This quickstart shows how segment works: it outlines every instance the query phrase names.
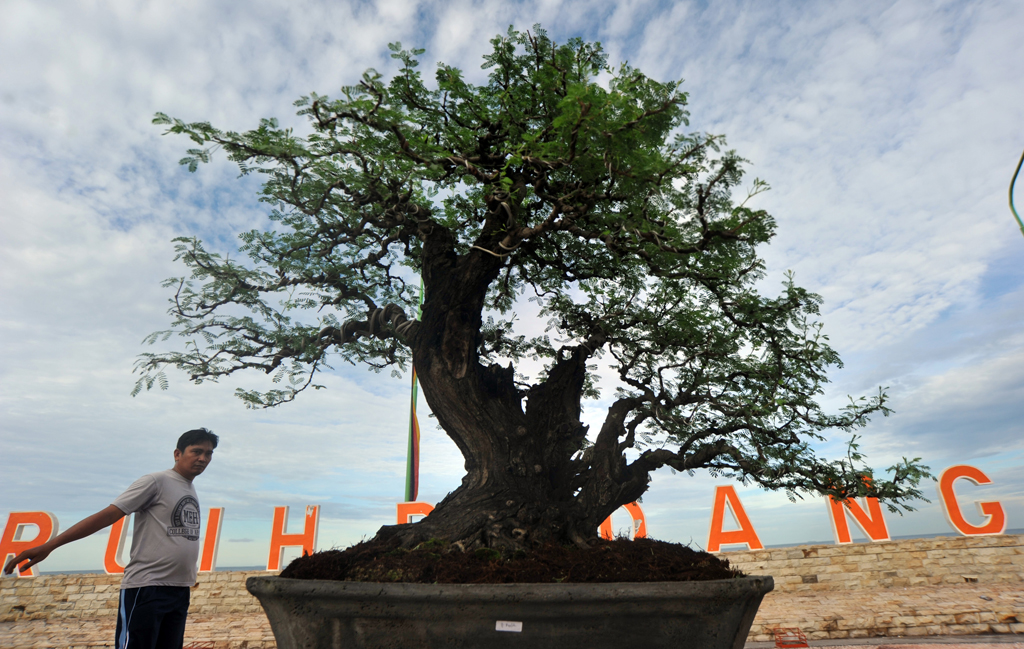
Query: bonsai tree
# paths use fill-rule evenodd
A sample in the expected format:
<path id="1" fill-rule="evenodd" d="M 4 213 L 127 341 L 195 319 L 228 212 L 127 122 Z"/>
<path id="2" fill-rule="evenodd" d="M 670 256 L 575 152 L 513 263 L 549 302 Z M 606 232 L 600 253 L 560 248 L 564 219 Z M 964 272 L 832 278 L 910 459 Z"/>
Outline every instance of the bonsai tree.
<path id="1" fill-rule="evenodd" d="M 895 511 L 921 495 L 917 487 L 927 468 L 904 458 L 885 479 L 863 466 L 854 435 L 845 459 L 821 460 L 811 446 L 830 431 L 853 431 L 875 412 L 888 413 L 884 391 L 828 415 L 817 405 L 829 367 L 841 365 L 816 320 L 821 298 L 786 280 L 778 297 L 767 297 L 754 289 L 765 268 L 755 249 L 772 238 L 776 221 L 748 200 L 768 187 L 756 179 L 738 203 L 743 161 L 720 136 L 687 132 L 687 96 L 676 82 L 659 83 L 629 65 L 610 68 L 600 45 L 576 39 L 557 45 L 539 27 L 532 33 L 509 30 L 483 59 L 489 82 L 474 86 L 454 67 L 439 63 L 432 85 L 418 71 L 418 51 L 389 46 L 402 66 L 389 81 L 373 69 L 335 98 L 312 94 L 295 102 L 310 124 L 304 137 L 265 118 L 254 131 L 235 133 L 158 114 L 154 121 L 198 144 L 181 162 L 194 172 L 218 147 L 246 173 L 264 174 L 261 200 L 268 204 L 274 229 L 241 233 L 242 260 L 211 252 L 196 238 L 176 238 L 177 255 L 191 274 L 171 280 L 173 326 L 148 338 L 149 343 L 177 334 L 187 339 L 181 351 L 142 354 L 136 391 L 166 383 L 165 367 L 182 369 L 196 384 L 253 369 L 272 376 L 268 391 L 237 390 L 249 407 L 271 407 L 296 398 L 333 359 L 397 371 L 415 365 L 426 402 L 465 458 L 466 477 L 418 524 L 382 527 L 378 538 L 396 538 L 407 546 L 438 537 L 469 547 L 517 549 L 545 542 L 590 544 L 602 519 L 647 491 L 652 471 L 667 467 L 687 474 L 699 469 L 788 493 L 878 497 Z M 514 309 L 528 298 L 538 304 L 547 329 L 517 319 Z M 602 386 L 603 424 L 593 432 L 581 422 L 582 409 L 597 407 Z"/>

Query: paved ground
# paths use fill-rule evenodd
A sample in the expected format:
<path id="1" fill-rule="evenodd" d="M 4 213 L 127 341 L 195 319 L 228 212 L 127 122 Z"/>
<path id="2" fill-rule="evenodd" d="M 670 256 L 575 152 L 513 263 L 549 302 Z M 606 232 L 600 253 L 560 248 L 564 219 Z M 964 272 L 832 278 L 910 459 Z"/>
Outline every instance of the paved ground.
<path id="1" fill-rule="evenodd" d="M 27 620 L 0 623 L 0 649 L 99 649 L 113 646 L 115 619 L 105 619 L 66 620 L 59 622 L 49 622 L 45 620 Z M 194 642 L 214 641 L 214 649 L 275 649 L 276 645 L 265 616 L 234 617 L 226 621 L 222 618 L 190 618 L 186 631 L 185 647 Z"/>
<path id="2" fill-rule="evenodd" d="M 1016 638 L 1024 644 L 1024 584 L 986 584 L 970 583 L 924 587 L 807 592 L 770 592 L 763 601 L 752 629 L 752 639 L 760 646 L 771 647 L 771 629 L 778 627 L 797 627 L 819 646 L 837 646 L 841 641 L 852 640 L 878 644 L 903 638 L 920 642 L 920 638 L 971 636 Z"/>
<path id="3" fill-rule="evenodd" d="M 844 640 L 812 641 L 808 643 L 810 647 L 849 647 L 854 646 L 858 649 L 1014 649 L 1024 649 L 1024 638 L 1017 636 L 997 636 L 988 635 L 982 636 L 934 637 L 928 638 L 886 638 L 880 645 L 881 638 Z M 758 642 L 745 644 L 745 649 L 774 649 L 775 643 Z"/>
<path id="4" fill-rule="evenodd" d="M 82 620 L 74 624 L 63 623 L 57 624 L 39 620 L 0 624 L 0 647 L 7 649 L 93 649 L 112 646 L 113 620 Z M 1018 634 L 1001 635 L 901 638 L 885 638 L 809 641 L 810 647 L 855 647 L 859 649 L 1024 649 L 1024 637 Z M 215 649 L 273 649 L 275 644 L 265 618 L 249 617 L 231 620 L 225 628 L 222 620 L 198 619 L 190 621 L 186 639 L 186 648 L 190 642 L 214 639 Z M 746 649 L 772 649 L 776 646 L 771 642 L 756 642 L 746 644 Z"/>
<path id="5" fill-rule="evenodd" d="M 62 623 L 58 624 L 36 620 L 13 623 L 0 623 L 0 647 L 7 649 L 95 649 L 112 646 L 113 630 L 112 620 L 82 620 L 75 624 Z M 915 638 L 886 638 L 810 641 L 810 647 L 855 647 L 859 649 L 1024 649 L 1024 638 L 1017 634 L 999 635 Z M 198 619 L 190 621 L 186 642 L 186 648 L 192 642 L 214 638 L 214 649 L 273 649 L 275 645 L 265 618 L 233 619 L 225 629 L 222 621 Z M 771 642 L 746 643 L 746 649 L 772 649 L 776 646 Z"/>

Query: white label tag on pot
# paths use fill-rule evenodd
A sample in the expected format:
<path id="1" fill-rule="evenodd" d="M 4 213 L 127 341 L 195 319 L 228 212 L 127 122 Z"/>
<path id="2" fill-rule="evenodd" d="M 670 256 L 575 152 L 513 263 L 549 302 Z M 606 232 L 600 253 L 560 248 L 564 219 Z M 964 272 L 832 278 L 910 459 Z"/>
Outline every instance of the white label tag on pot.
<path id="1" fill-rule="evenodd" d="M 521 621 L 500 621 L 496 621 L 496 631 L 511 632 L 522 632 L 523 624 Z"/>

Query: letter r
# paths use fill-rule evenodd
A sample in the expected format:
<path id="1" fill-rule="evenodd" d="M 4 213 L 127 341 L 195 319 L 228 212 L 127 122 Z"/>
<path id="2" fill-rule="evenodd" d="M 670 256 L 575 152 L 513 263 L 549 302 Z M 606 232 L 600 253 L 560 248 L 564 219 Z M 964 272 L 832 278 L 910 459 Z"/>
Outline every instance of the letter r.
<path id="1" fill-rule="evenodd" d="M 0 566 L 4 565 L 8 559 L 19 554 L 23 551 L 46 542 L 56 534 L 58 526 L 58 521 L 52 513 L 41 511 L 31 512 L 11 512 L 6 523 L 0 542 Z M 18 577 L 35 577 L 34 567 L 22 570 L 18 568 Z M 33 538 L 23 540 L 24 533 L 31 525 L 39 529 Z"/>

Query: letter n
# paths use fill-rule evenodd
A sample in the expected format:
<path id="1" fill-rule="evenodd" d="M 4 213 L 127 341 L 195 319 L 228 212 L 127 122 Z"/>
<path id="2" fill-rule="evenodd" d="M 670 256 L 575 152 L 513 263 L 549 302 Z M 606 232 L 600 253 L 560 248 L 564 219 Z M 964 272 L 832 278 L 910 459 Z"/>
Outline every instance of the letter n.
<path id="1" fill-rule="evenodd" d="M 890 541 L 890 536 L 877 498 L 863 498 L 867 505 L 868 513 L 861 506 L 854 497 L 849 497 L 844 503 L 827 496 L 834 535 L 837 544 L 852 544 L 852 539 L 848 523 L 847 514 L 851 516 L 867 537 L 873 542 Z"/>
<path id="2" fill-rule="evenodd" d="M 938 491 L 948 521 L 955 530 L 964 536 L 999 535 L 1005 531 L 1006 523 L 1005 513 L 1000 503 L 996 501 L 975 503 L 981 516 L 987 519 L 982 526 L 971 525 L 963 516 L 953 487 L 956 480 L 963 478 L 977 486 L 991 483 L 990 479 L 980 470 L 970 465 L 955 465 L 944 470 L 939 478 Z"/>
<path id="3" fill-rule="evenodd" d="M 10 512 L 3 533 L 0 537 L 0 569 L 11 558 L 30 548 L 37 546 L 50 540 L 57 533 L 58 523 L 57 519 L 52 513 L 40 511 L 31 512 Z M 18 577 L 35 577 L 34 568 L 23 569 L 18 568 Z M 30 539 L 22 539 L 29 526 L 35 526 L 38 530 L 34 537 Z"/>
<path id="4" fill-rule="evenodd" d="M 433 511 L 434 507 L 428 503 L 415 501 L 396 503 L 396 512 L 397 524 L 401 525 L 411 523 L 412 516 L 427 516 Z"/>
<path id="5" fill-rule="evenodd" d="M 202 548 L 199 571 L 202 572 L 212 572 L 215 568 L 219 544 L 221 527 L 223 516 L 224 508 L 209 508 L 206 524 L 206 531 Z"/>
<path id="6" fill-rule="evenodd" d="M 267 566 L 267 571 L 275 571 L 280 570 L 285 548 L 301 546 L 304 554 L 312 554 L 315 550 L 318 529 L 319 505 L 308 505 L 305 514 L 304 532 L 297 534 L 286 534 L 289 507 L 275 507 L 270 549 Z"/>
<path id="7" fill-rule="evenodd" d="M 728 544 L 746 544 L 750 550 L 761 550 L 763 546 L 750 521 L 733 486 L 716 486 L 715 498 L 707 547 L 708 552 L 716 553 L 721 551 L 721 546 Z M 727 503 L 735 522 L 739 529 L 732 531 L 723 531 L 725 511 Z"/>

